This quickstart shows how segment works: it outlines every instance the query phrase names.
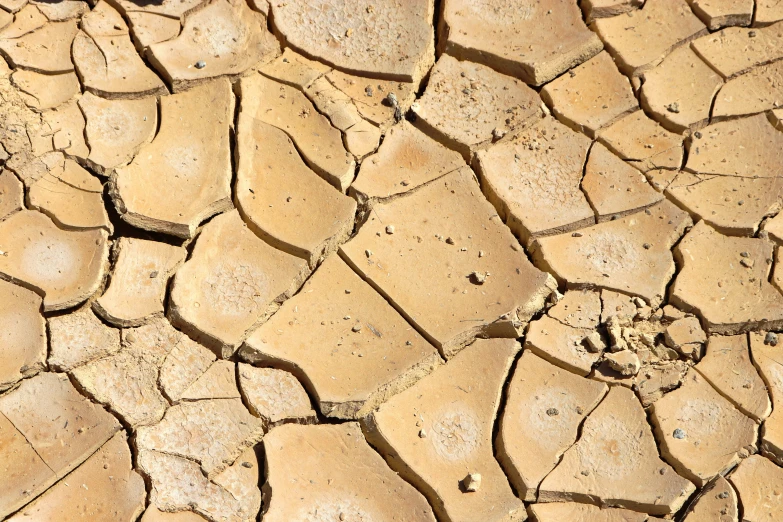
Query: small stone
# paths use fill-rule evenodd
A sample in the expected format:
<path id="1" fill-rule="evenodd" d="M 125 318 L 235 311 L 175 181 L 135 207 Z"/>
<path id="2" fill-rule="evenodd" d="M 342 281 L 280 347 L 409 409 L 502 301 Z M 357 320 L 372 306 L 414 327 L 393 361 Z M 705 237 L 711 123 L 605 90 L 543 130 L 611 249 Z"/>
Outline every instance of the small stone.
<path id="1" fill-rule="evenodd" d="M 356 333 L 360 332 L 362 329 L 362 324 L 360 323 L 358 324 L 357 324 L 352 327 L 352 331 Z"/>
<path id="2" fill-rule="evenodd" d="M 487 274 L 480 272 L 475 271 L 470 274 L 470 279 L 473 283 L 478 285 L 482 285 L 486 282 Z"/>
<path id="3" fill-rule="evenodd" d="M 558 409 L 554 408 L 550 408 L 546 410 L 546 414 L 551 417 L 553 416 L 557 416 L 560 414 L 559 413 Z"/>
<path id="4" fill-rule="evenodd" d="M 754 262 L 752 259 L 748 259 L 744 258 L 740 260 L 740 264 L 745 267 L 748 268 L 752 268 L 754 264 Z"/>
<path id="5" fill-rule="evenodd" d="M 369 85 L 365 87 L 365 92 L 366 96 L 371 97 L 373 96 L 373 90 L 372 86 Z"/>
<path id="6" fill-rule="evenodd" d="M 649 250 L 651 248 L 651 244 L 649 243 L 645 243 L 644 242 L 643 247 L 645 250 Z"/>
<path id="7" fill-rule="evenodd" d="M 195 67 L 198 69 L 202 69 L 206 67 L 206 62 L 202 60 L 198 60 L 200 61 L 196 62 Z"/>
<path id="8" fill-rule="evenodd" d="M 395 229 L 394 225 L 387 225 L 385 229 L 386 233 L 390 235 L 394 234 L 395 230 Z"/>
<path id="9" fill-rule="evenodd" d="M 590 352 L 595 353 L 599 353 L 606 349 L 606 345 L 602 337 L 599 332 L 593 331 L 588 335 L 584 338 L 586 346 Z"/>
<path id="10" fill-rule="evenodd" d="M 454 239 L 450 237 L 447 237 L 445 241 L 446 243 L 450 245 L 454 245 L 455 243 Z"/>
<path id="11" fill-rule="evenodd" d="M 678 113 L 680 112 L 679 105 L 676 101 L 666 106 L 666 108 L 669 112 L 674 113 Z"/>
<path id="12" fill-rule="evenodd" d="M 469 473 L 463 480 L 463 485 L 466 492 L 474 492 L 478 491 L 481 485 L 482 478 L 480 473 Z"/>
<path id="13" fill-rule="evenodd" d="M 676 429 L 675 429 L 673 433 L 673 437 L 680 440 L 684 439 L 686 436 L 685 432 L 682 429 L 678 428 Z"/>
<path id="14" fill-rule="evenodd" d="M 372 256 L 372 254 L 373 254 L 371 250 L 365 250 L 365 254 L 368 258 Z"/>
<path id="15" fill-rule="evenodd" d="M 631 376 L 636 375 L 639 371 L 641 364 L 638 356 L 629 350 L 620 350 L 618 352 L 607 354 L 606 359 L 610 367 L 614 370 L 625 376 Z"/>
<path id="16" fill-rule="evenodd" d="M 427 433 L 425 429 L 423 427 L 419 432 L 418 436 L 420 437 L 418 438 L 425 438 L 427 437 Z"/>
<path id="17" fill-rule="evenodd" d="M 778 337 L 776 333 L 772 332 L 767 332 L 767 333 L 764 339 L 764 344 L 772 346 L 776 346 L 778 343 Z"/>

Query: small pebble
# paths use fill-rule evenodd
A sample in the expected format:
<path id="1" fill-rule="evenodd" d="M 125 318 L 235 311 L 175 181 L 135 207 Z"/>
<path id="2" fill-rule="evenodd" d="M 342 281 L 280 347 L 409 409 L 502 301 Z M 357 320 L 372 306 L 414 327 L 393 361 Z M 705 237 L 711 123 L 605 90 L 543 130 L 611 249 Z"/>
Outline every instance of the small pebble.
<path id="1" fill-rule="evenodd" d="M 198 60 L 200 61 L 196 62 L 195 67 L 198 69 L 202 69 L 206 67 L 206 62 L 202 60 Z"/>
<path id="2" fill-rule="evenodd" d="M 357 324 L 352 327 L 352 331 L 356 333 L 360 332 L 362 330 L 362 326 L 359 322 L 359 324 Z"/>
<path id="3" fill-rule="evenodd" d="M 550 408 L 546 410 L 546 414 L 551 417 L 551 416 L 555 416 L 559 415 L 559 411 L 555 408 Z"/>
<path id="4" fill-rule="evenodd" d="M 674 438 L 680 440 L 684 439 L 686 436 L 685 432 L 682 429 L 678 428 L 674 430 L 673 435 Z"/>
<path id="5" fill-rule="evenodd" d="M 481 485 L 482 478 L 480 473 L 469 473 L 462 481 L 464 488 L 466 492 L 474 492 L 478 491 Z"/>
<path id="6" fill-rule="evenodd" d="M 778 337 L 776 333 L 772 332 L 767 332 L 766 337 L 765 335 L 764 344 L 772 346 L 776 346 L 778 342 Z"/>
<path id="7" fill-rule="evenodd" d="M 385 228 L 386 233 L 390 235 L 394 234 L 395 230 L 395 229 L 394 225 L 387 225 Z"/>
<path id="8" fill-rule="evenodd" d="M 475 271 L 470 274 L 469 278 L 470 278 L 471 282 L 478 285 L 482 285 L 486 282 L 487 274 L 480 272 Z"/>

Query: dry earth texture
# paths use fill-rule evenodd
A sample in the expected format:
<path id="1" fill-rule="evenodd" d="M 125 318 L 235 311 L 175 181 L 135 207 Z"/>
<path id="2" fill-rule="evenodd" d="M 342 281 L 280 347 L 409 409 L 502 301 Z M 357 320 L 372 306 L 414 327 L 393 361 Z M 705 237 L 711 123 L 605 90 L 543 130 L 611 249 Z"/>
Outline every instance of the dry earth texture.
<path id="1" fill-rule="evenodd" d="M 770 0 L 0 0 L 0 520 L 21 522 L 783 522 L 783 337 L 783 199 L 783 1 Z"/>

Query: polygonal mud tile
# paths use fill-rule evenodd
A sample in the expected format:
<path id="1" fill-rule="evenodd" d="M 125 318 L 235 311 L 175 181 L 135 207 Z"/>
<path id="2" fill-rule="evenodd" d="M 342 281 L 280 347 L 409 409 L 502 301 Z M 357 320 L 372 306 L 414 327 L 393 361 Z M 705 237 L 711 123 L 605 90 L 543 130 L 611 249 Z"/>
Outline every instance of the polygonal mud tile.
<path id="1" fill-rule="evenodd" d="M 595 143 L 591 148 L 584 175 L 581 183 L 581 187 L 591 206 L 595 210 L 597 221 L 602 222 L 616 219 L 642 210 L 662 200 L 664 196 L 653 189 L 640 171 L 623 161 L 600 143 Z"/>
<path id="2" fill-rule="evenodd" d="M 82 389 L 94 400 L 106 405 L 132 427 L 157 423 L 163 416 L 168 404 L 157 387 L 158 369 L 153 363 L 138 356 L 130 350 L 124 350 L 116 354 L 90 362 L 72 370 L 71 373 Z"/>
<path id="3" fill-rule="evenodd" d="M 72 307 L 86 300 L 97 291 L 103 279 L 108 263 L 107 232 L 103 229 L 72 231 L 60 230 L 46 215 L 33 211 L 21 211 L 0 222 L 0 249 L 4 254 L 0 259 L 0 276 L 29 288 L 44 296 L 44 311 L 60 310 Z"/>
<path id="4" fill-rule="evenodd" d="M 778 62 L 772 64 L 756 68 L 745 74 L 727 81 L 716 97 L 712 115 L 714 121 L 753 114 L 780 107 L 783 102 L 783 63 Z"/>
<path id="5" fill-rule="evenodd" d="M 161 511 L 154 505 L 150 505 L 145 511 L 139 522 L 206 522 L 206 519 L 199 515 L 190 511 L 185 511 L 169 512 Z"/>
<path id="6" fill-rule="evenodd" d="M 602 310 L 601 296 L 598 292 L 590 290 L 579 290 L 575 291 L 566 292 L 556 305 L 548 310 L 547 315 L 565 324 L 574 328 L 593 328 L 597 327 L 599 323 Z"/>
<path id="7" fill-rule="evenodd" d="M 48 319 L 48 326 L 50 341 L 50 351 L 48 359 L 49 366 L 58 371 L 68 371 L 88 362 L 110 355 L 120 350 L 120 330 L 105 325 L 93 312 L 89 307 L 84 307 L 79 310 L 66 315 L 55 316 Z"/>
<path id="8" fill-rule="evenodd" d="M 764 457 L 758 456 L 752 456 L 743 461 L 729 479 L 736 489 L 743 512 L 742 522 L 766 522 L 780 519 L 783 515 L 783 501 L 779 493 L 783 487 L 783 470 Z"/>
<path id="9" fill-rule="evenodd" d="M 191 257 L 178 271 L 173 283 L 168 313 L 173 323 L 189 335 L 214 349 L 225 358 L 230 356 L 253 329 L 261 323 L 301 286 L 309 271 L 306 261 L 275 249 L 253 234 L 235 210 L 214 218 L 200 233 Z"/>
<path id="10" fill-rule="evenodd" d="M 94 170 L 104 174 L 110 174 L 112 169 L 130 162 L 143 144 L 150 142 L 154 137 L 157 127 L 158 110 L 156 98 L 151 97 L 134 100 L 107 100 L 87 92 L 79 100 L 78 104 L 86 119 L 85 136 L 90 149 L 89 155 L 86 159 Z"/>
<path id="11" fill-rule="evenodd" d="M 686 172 L 679 172 L 676 178 L 669 183 L 664 192 L 676 203 L 724 234 L 751 236 L 757 231 L 760 223 L 765 217 L 777 213 L 780 209 L 783 202 L 783 181 L 779 177 L 752 178 L 736 176 L 690 174 Z"/>
<path id="12" fill-rule="evenodd" d="M 263 75 L 286 84 L 297 88 L 302 91 L 309 86 L 316 80 L 331 71 L 331 67 L 315 60 L 311 60 L 294 51 L 290 47 L 286 47 L 280 56 L 271 61 L 260 66 L 259 71 Z"/>
<path id="13" fill-rule="evenodd" d="M 673 169 L 678 169 L 682 166 L 683 156 L 683 138 L 666 130 L 653 120 L 647 117 L 643 111 L 639 110 L 624 117 L 598 132 L 598 140 L 617 155 L 643 172 L 658 168 Z"/>
<path id="14" fill-rule="evenodd" d="M 150 501 L 164 511 L 192 511 L 204 516 L 211 521 L 242 522 L 257 519 L 261 503 L 261 493 L 258 488 L 259 474 L 259 464 L 252 448 L 244 451 L 231 466 L 211 479 L 206 477 L 197 463 L 191 460 L 155 451 L 139 451 L 138 463 L 140 471 L 149 478 L 151 485 Z M 202 520 L 194 517 L 180 519 L 171 519 L 171 522 L 193 522 Z"/>
<path id="15" fill-rule="evenodd" d="M 783 409 L 778 407 L 783 399 L 783 368 L 781 358 L 779 354 L 780 350 L 777 346 L 777 333 L 770 336 L 761 331 L 761 333 L 749 333 L 751 356 L 754 363 L 764 381 L 774 407 L 773 411 L 763 424 L 761 432 L 761 452 L 772 459 L 779 465 L 783 465 Z"/>
<path id="16" fill-rule="evenodd" d="M 174 340 L 164 360 L 159 364 L 160 368 L 158 381 L 161 390 L 170 401 L 178 402 L 190 387 L 194 383 L 209 369 L 216 360 L 216 356 L 208 349 L 167 325 L 163 331 L 164 335 L 171 336 Z M 161 322 L 169 323 L 164 318 Z"/>
<path id="17" fill-rule="evenodd" d="M 184 248 L 153 241 L 122 237 L 115 243 L 113 254 L 115 261 L 109 285 L 104 294 L 92 304 L 94 310 L 106 320 L 115 325 L 123 327 L 138 326 L 164 314 L 164 300 L 169 279 L 180 265 L 184 262 L 187 253 Z"/>
<path id="18" fill-rule="evenodd" d="M 32 0 L 30 3 L 34 5 L 51 21 L 63 21 L 75 18 L 79 18 L 82 14 L 89 10 L 89 5 L 85 2 L 81 0 L 64 0 L 56 2 L 50 2 L 46 0 Z"/>
<path id="19" fill-rule="evenodd" d="M 267 22 L 264 16 L 250 9 L 245 1 L 213 0 L 185 13 L 182 32 L 175 39 L 150 45 L 145 54 L 153 65 L 166 79 L 175 91 L 185 88 L 190 84 L 219 76 L 233 76 L 241 74 L 259 62 L 273 58 L 279 51 L 279 43 L 266 28 Z"/>
<path id="20" fill-rule="evenodd" d="M 52 149 L 64 152 L 71 156 L 78 158 L 86 158 L 90 152 L 84 137 L 85 119 L 75 100 L 55 108 L 41 113 L 43 123 L 51 129 L 50 133 L 44 133 L 42 137 L 51 137 Z"/>
<path id="21" fill-rule="evenodd" d="M 129 30 L 135 46 L 140 52 L 147 49 L 151 45 L 163 42 L 167 42 L 179 36 L 181 29 L 181 21 L 179 17 L 173 18 L 150 12 L 131 11 L 126 13 L 129 23 Z"/>
<path id="22" fill-rule="evenodd" d="M 448 358 L 478 336 L 518 337 L 527 321 L 542 307 L 554 284 L 552 278 L 534 268 L 511 233 L 502 223 L 482 195 L 471 170 L 466 167 L 447 175 L 411 194 L 374 207 L 371 216 L 352 240 L 340 247 L 341 256 L 394 306 L 431 342 Z M 419 212 L 422 208 L 428 208 L 426 215 Z"/>
<path id="23" fill-rule="evenodd" d="M 289 372 L 273 368 L 258 368 L 241 362 L 238 366 L 239 383 L 245 402 L 254 415 L 263 419 L 269 427 L 287 422 L 306 423 L 315 422 L 317 418 L 309 397 L 299 381 Z"/>
<path id="24" fill-rule="evenodd" d="M 369 79 L 337 70 L 333 70 L 325 74 L 329 81 L 337 88 L 352 99 L 358 111 L 364 119 L 386 131 L 391 125 L 400 120 L 402 116 L 410 107 L 416 96 L 416 84 L 409 82 L 399 82 L 387 80 Z M 397 104 L 390 98 L 393 96 Z"/>
<path id="25" fill-rule="evenodd" d="M 352 154 L 357 158 L 362 158 L 374 152 L 378 148 L 381 138 L 381 131 L 371 123 L 365 120 L 361 120 L 345 131 L 344 141 L 346 150 Z"/>
<path id="26" fill-rule="evenodd" d="M 613 17 L 637 9 L 643 5 L 643 0 L 584 0 L 580 5 L 586 21 L 589 23 L 598 18 L 604 18 Z"/>
<path id="27" fill-rule="evenodd" d="M 783 20 L 783 4 L 781 4 L 775 0 L 757 0 L 755 3 L 755 9 L 753 25 L 757 27 L 763 27 L 774 23 Z"/>
<path id="28" fill-rule="evenodd" d="M 117 9 L 124 14 L 128 15 L 134 12 L 150 13 L 177 19 L 202 3 L 202 0 L 164 0 L 153 2 L 139 2 L 136 0 L 112 0 L 112 4 L 117 6 Z"/>
<path id="29" fill-rule="evenodd" d="M 103 185 L 100 180 L 71 159 L 63 158 L 58 164 L 54 164 L 43 176 L 28 187 L 27 201 L 30 208 L 41 211 L 63 228 L 68 229 L 89 229 L 102 228 L 111 233 L 113 229 L 103 202 Z"/>
<path id="30" fill-rule="evenodd" d="M 0 500 L 0 517 L 15 511 L 41 493 L 57 480 L 63 477 L 90 456 L 122 428 L 114 417 L 79 394 L 65 375 L 47 372 L 23 381 L 18 388 L 0 398 L 0 439 L 9 442 L 1 446 L 0 452 L 3 470 Z"/>
<path id="31" fill-rule="evenodd" d="M 236 186 L 236 203 L 242 215 L 256 234 L 274 246 L 288 253 L 307 260 L 312 269 L 339 246 L 353 232 L 356 201 L 337 191 L 317 175 L 303 162 L 290 138 L 281 130 L 265 123 L 246 113 L 240 113 L 237 150 L 239 155 Z"/>
<path id="32" fill-rule="evenodd" d="M 682 46 L 671 53 L 656 67 L 643 73 L 643 84 L 641 90 L 641 103 L 650 116 L 667 128 L 675 132 L 697 129 L 706 125 L 710 118 L 713 100 L 716 94 L 723 84 L 722 78 L 710 67 L 699 58 L 689 46 Z"/>
<path id="33" fill-rule="evenodd" d="M 30 70 L 17 69 L 11 76 L 11 81 L 21 92 L 22 96 L 29 107 L 38 110 L 44 110 L 56 107 L 72 98 L 81 92 L 79 81 L 77 76 L 73 71 L 59 74 L 44 74 Z"/>
<path id="34" fill-rule="evenodd" d="M 536 93 L 520 80 L 500 74 L 483 65 L 467 62 L 461 62 L 445 54 L 433 68 L 424 94 L 412 107 L 416 125 L 439 142 L 461 153 L 467 161 L 472 154 L 508 134 L 519 130 L 542 115 L 540 99 Z"/>
<path id="35" fill-rule="evenodd" d="M 589 350 L 583 341 L 591 332 L 591 328 L 575 328 L 550 317 L 545 316 L 540 319 L 530 323 L 525 338 L 525 348 L 534 352 L 551 363 L 579 375 L 587 376 L 595 363 L 600 359 L 602 353 Z"/>
<path id="36" fill-rule="evenodd" d="M 496 455 L 515 489 L 523 500 L 535 503 L 539 484 L 557 464 L 561 456 L 576 440 L 581 422 L 597 405 L 609 389 L 605 384 L 581 378 L 550 364 L 527 349 L 518 362 L 509 386 L 507 400 L 496 441 Z"/>
<path id="37" fill-rule="evenodd" d="M 4 415 L 0 414 L 0 442 L 2 449 L 0 453 L 0 469 L 2 476 L 0 483 L 4 487 L 0 491 L 0 515 L 4 516 L 17 510 L 56 481 L 57 477 L 36 452 L 35 449 Z"/>
<path id="38" fill-rule="evenodd" d="M 0 3 L 0 7 L 6 11 L 10 13 L 14 13 L 25 7 L 28 2 L 27 0 L 3 0 Z"/>
<path id="39" fill-rule="evenodd" d="M 627 78 L 619 72 L 610 55 L 604 51 L 546 85 L 541 89 L 541 96 L 559 120 L 573 129 L 594 138 L 597 130 L 618 118 L 637 109 L 638 104 Z"/>
<path id="40" fill-rule="evenodd" d="M 738 522 L 738 506 L 737 495 L 734 489 L 728 481 L 720 475 L 711 486 L 706 487 L 689 507 L 688 511 L 682 522 Z"/>
<path id="41" fill-rule="evenodd" d="M 692 483 L 676 474 L 670 466 L 660 459 L 657 446 L 643 409 L 633 392 L 621 386 L 611 387 L 607 396 L 585 421 L 582 427 L 580 439 L 564 455 L 560 463 L 543 481 L 539 490 L 539 502 L 572 501 L 597 503 L 603 506 L 622 507 L 657 515 L 675 514 L 696 488 Z"/>
<path id="42" fill-rule="evenodd" d="M 766 220 L 762 226 L 763 232 L 766 232 L 768 238 L 772 240 L 778 245 L 783 244 L 783 214 L 779 213 L 776 216 Z"/>
<path id="43" fill-rule="evenodd" d="M 685 0 L 648 0 L 641 9 L 614 17 L 595 20 L 592 25 L 614 58 L 622 72 L 628 75 L 637 76 L 655 66 L 675 48 L 708 32 L 704 25 L 693 13 Z"/>
<path id="44" fill-rule="evenodd" d="M 361 121 L 362 118 L 351 98 L 336 88 L 326 77 L 322 76 L 304 88 L 305 93 L 319 111 L 328 117 L 334 127 L 344 132 Z"/>
<path id="45" fill-rule="evenodd" d="M 47 18 L 36 6 L 28 4 L 21 8 L 13 17 L 13 22 L 3 29 L 0 33 L 0 38 L 9 39 L 15 39 L 42 27 L 46 24 Z"/>
<path id="46" fill-rule="evenodd" d="M 500 466 L 493 456 L 492 433 L 504 381 L 519 347 L 516 341 L 508 339 L 476 340 L 448 363 L 407 390 L 392 398 L 365 419 L 365 436 L 385 457 L 390 466 L 427 496 L 436 513 L 440 518 L 454 522 L 480 520 L 488 522 L 526 519 L 524 504 L 514 495 Z M 475 492 L 464 492 L 466 475 L 475 473 L 481 474 L 481 487 Z"/>
<path id="47" fill-rule="evenodd" d="M 693 11 L 708 27 L 712 31 L 729 26 L 746 26 L 750 25 L 754 11 L 754 0 L 688 0 Z"/>
<path id="48" fill-rule="evenodd" d="M 572 230 L 593 224 L 595 220 L 594 212 L 579 187 L 591 140 L 551 118 L 547 118 L 523 132 L 511 141 L 501 143 L 477 154 L 479 173 L 483 191 L 515 234 L 524 243 L 529 243 L 533 238 Z"/>
<path id="49" fill-rule="evenodd" d="M 521 1 L 497 4 L 491 1 L 447 0 L 442 3 L 438 34 L 438 50 L 460 59 L 485 64 L 505 74 L 519 78 L 529 84 L 540 85 L 549 81 L 600 52 L 603 46 L 599 38 L 585 26 L 578 7 L 575 2 L 548 1 L 534 5 Z"/>
<path id="50" fill-rule="evenodd" d="M 370 207 L 377 203 L 413 190 L 465 165 L 463 158 L 456 151 L 452 151 L 403 120 L 388 130 L 378 152 L 362 161 L 358 176 L 348 191 L 363 205 Z"/>
<path id="51" fill-rule="evenodd" d="M 63 22 L 49 22 L 31 31 L 14 38 L 10 38 L 0 35 L 0 48 L 4 55 L 15 68 L 19 67 L 47 74 L 68 72 L 74 70 L 74 66 L 71 60 L 71 45 L 78 32 L 77 21 L 67 21 Z"/>
<path id="52" fill-rule="evenodd" d="M 760 422 L 769 416 L 772 411 L 772 405 L 764 382 L 758 373 L 750 357 L 748 349 L 748 341 L 745 335 L 736 336 L 714 336 L 710 337 L 705 357 L 694 367 L 718 392 L 729 400 L 741 411 L 746 415 Z"/>
<path id="53" fill-rule="evenodd" d="M 354 175 L 355 162 L 350 154 L 345 151 L 340 131 L 332 126 L 327 118 L 318 112 L 310 101 L 303 93 L 295 88 L 275 81 L 258 74 L 254 74 L 241 80 L 240 84 L 241 112 L 252 118 L 256 118 L 287 133 L 294 143 L 302 158 L 308 166 L 343 193 L 349 187 Z"/>
<path id="54" fill-rule="evenodd" d="M 769 63 L 783 57 L 783 25 L 776 24 L 761 28 L 751 29 L 732 27 L 702 37 L 692 42 L 691 46 L 700 57 L 724 78 L 730 78 L 746 72 L 751 68 L 758 65 Z"/>
<path id="55" fill-rule="evenodd" d="M 432 510 L 422 495 L 388 468 L 386 463 L 366 442 L 357 423 L 348 423 L 339 425 L 309 426 L 287 425 L 274 428 L 264 439 L 266 461 L 267 481 L 263 488 L 265 509 L 264 520 L 270 522 L 286 522 L 294 520 L 336 520 L 355 521 L 375 519 L 389 520 L 396 519 L 414 522 L 435 521 Z M 290 466 L 291 458 L 296 458 L 300 465 Z M 298 484 L 297 490 L 290 488 L 289 484 Z"/>
<path id="56" fill-rule="evenodd" d="M 761 239 L 728 237 L 720 234 L 702 221 L 691 230 L 674 249 L 674 254 L 681 269 L 670 292 L 670 302 L 681 309 L 694 311 L 701 317 L 707 330 L 712 333 L 736 333 L 753 329 L 776 327 L 783 324 L 783 296 L 767 281 L 772 263 L 772 244 Z"/>
<path id="57" fill-rule="evenodd" d="M 125 432 L 119 432 L 76 469 L 15 515 L 5 520 L 16 522 L 34 520 L 71 520 L 88 519 L 95 522 L 134 522 L 144 509 L 146 494 L 144 482 L 141 476 L 132 469 L 132 457 Z"/>
<path id="58" fill-rule="evenodd" d="M 533 246 L 533 257 L 537 265 L 551 273 L 570 288 L 591 287 L 605 288 L 642 297 L 649 302 L 657 304 L 661 302 L 666 293 L 666 288 L 675 270 L 671 249 L 692 222 L 688 215 L 667 201 L 662 202 L 641 212 L 616 220 L 598 224 L 573 234 L 569 233 L 537 239 Z M 644 275 L 640 278 L 640 269 Z"/>
<path id="59" fill-rule="evenodd" d="M 530 506 L 530 511 L 534 518 L 535 522 L 562 522 L 566 521 L 573 522 L 645 522 L 650 520 L 646 514 L 615 508 L 601 508 L 593 505 L 568 502 L 549 503 L 534 504 Z"/>
<path id="60" fill-rule="evenodd" d="M 636 305 L 632 301 L 630 296 L 626 294 L 616 292 L 604 289 L 601 292 L 601 300 L 602 308 L 600 322 L 601 324 L 609 322 L 609 317 L 621 315 L 631 318 L 635 316 L 637 309 Z"/>
<path id="61" fill-rule="evenodd" d="M 657 401 L 651 408 L 651 419 L 661 445 L 661 453 L 677 470 L 680 474 L 687 477 L 701 487 L 719 474 L 723 474 L 749 454 L 756 451 L 757 426 L 755 422 L 735 408 L 727 399 L 722 396 L 697 372 L 691 371 L 683 385 Z"/>
<path id="62" fill-rule="evenodd" d="M 783 162 L 783 133 L 775 129 L 763 113 L 754 116 L 726 121 L 713 124 L 700 131 L 700 137 L 694 136 L 685 168 L 694 173 L 757 178 L 775 177 Z"/>
<path id="63" fill-rule="evenodd" d="M 184 391 L 181 396 L 182 401 L 193 401 L 211 399 L 240 399 L 241 395 L 238 389 L 236 375 L 236 368 L 233 362 L 222 360 L 217 360 L 201 375 L 189 386 Z"/>
<path id="64" fill-rule="evenodd" d="M 41 314 L 42 300 L 36 293 L 8 282 L 0 280 L 0 390 L 5 390 L 23 378 L 32 376 L 44 367 L 47 351 L 47 340 L 44 319 Z"/>
<path id="65" fill-rule="evenodd" d="M 260 441 L 263 435 L 263 424 L 261 420 L 251 415 L 239 399 L 215 399 L 180 403 L 168 409 L 163 418 L 157 425 L 138 427 L 136 434 L 136 444 L 141 452 L 154 451 L 182 457 L 198 463 L 206 476 L 211 479 L 234 463 L 244 451 Z"/>
<path id="66" fill-rule="evenodd" d="M 167 94 L 167 90 L 160 78 L 147 66 L 138 54 L 130 39 L 128 28 L 119 12 L 113 8 L 108 0 L 99 1 L 95 8 L 83 16 L 81 24 L 82 30 L 76 35 L 73 45 L 73 60 L 84 88 L 102 97 L 129 98 L 162 94 Z"/>
<path id="67" fill-rule="evenodd" d="M 337 2 L 298 0 L 281 3 L 271 3 L 272 21 L 276 33 L 287 45 L 307 56 L 313 57 L 352 73 L 392 80 L 418 83 L 428 71 L 434 61 L 433 28 L 434 2 L 430 0 L 413 0 L 398 4 L 379 3 L 369 6 L 359 0 L 341 0 Z"/>
<path id="68" fill-rule="evenodd" d="M 1 221 L 14 213 L 24 208 L 24 188 L 22 182 L 10 171 L 4 169 L 0 171 L 0 221 Z"/>
<path id="69" fill-rule="evenodd" d="M 161 123 L 159 132 L 151 143 L 143 146 L 132 163 L 115 171 L 112 175 L 112 195 L 115 205 L 125 221 L 137 227 L 187 238 L 193 237 L 196 227 L 208 217 L 231 208 L 231 156 L 228 131 L 233 119 L 233 97 L 230 84 L 225 78 L 200 85 L 186 92 L 161 98 Z"/>
<path id="70" fill-rule="evenodd" d="M 398 392 L 405 389 L 430 372 L 441 362 L 437 351 L 419 334 L 369 285 L 358 276 L 345 262 L 335 255 L 326 260 L 297 295 L 283 305 L 275 315 L 248 338 L 240 353 L 242 359 L 284 368 L 294 374 L 310 389 L 323 415 L 340 418 L 360 418 Z"/>

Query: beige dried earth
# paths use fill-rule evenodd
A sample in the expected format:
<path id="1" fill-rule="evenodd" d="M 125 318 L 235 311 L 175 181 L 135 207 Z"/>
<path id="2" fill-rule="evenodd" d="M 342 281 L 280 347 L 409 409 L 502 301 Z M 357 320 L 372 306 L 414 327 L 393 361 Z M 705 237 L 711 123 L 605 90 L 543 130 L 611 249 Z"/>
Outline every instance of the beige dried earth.
<path id="1" fill-rule="evenodd" d="M 780 522 L 783 518 L 783 9 L 776 0 L 0 0 L 0 521 L 124 522 Z"/>

